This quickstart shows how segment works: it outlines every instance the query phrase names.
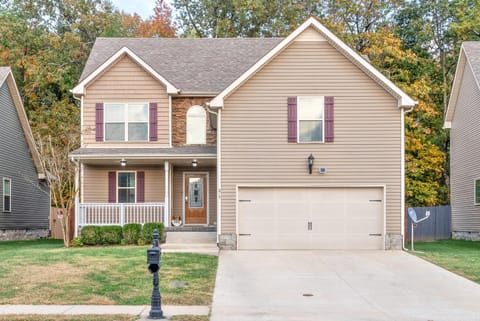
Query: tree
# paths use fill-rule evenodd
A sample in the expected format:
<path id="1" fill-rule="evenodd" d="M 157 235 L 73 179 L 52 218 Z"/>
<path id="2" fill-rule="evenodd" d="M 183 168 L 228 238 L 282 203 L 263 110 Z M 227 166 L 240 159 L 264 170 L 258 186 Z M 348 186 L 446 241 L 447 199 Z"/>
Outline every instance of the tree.
<path id="1" fill-rule="evenodd" d="M 156 4 L 154 8 L 154 15 L 144 21 L 138 14 L 134 13 L 133 15 L 123 13 L 123 27 L 129 37 L 175 37 L 176 34 L 175 25 L 172 20 L 172 14 L 171 9 L 165 1 L 166 0 L 156 0 Z"/>

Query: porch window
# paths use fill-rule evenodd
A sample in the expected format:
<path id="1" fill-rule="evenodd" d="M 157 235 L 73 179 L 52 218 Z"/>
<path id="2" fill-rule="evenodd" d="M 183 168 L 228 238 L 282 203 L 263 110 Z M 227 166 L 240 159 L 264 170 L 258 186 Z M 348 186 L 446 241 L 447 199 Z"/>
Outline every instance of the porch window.
<path id="1" fill-rule="evenodd" d="M 148 141 L 149 135 L 149 103 L 105 103 L 104 107 L 105 111 L 105 141 Z"/>
<path id="2" fill-rule="evenodd" d="M 5 178 L 3 180 L 3 211 L 6 212 L 11 212 L 11 179 Z"/>
<path id="3" fill-rule="evenodd" d="M 324 130 L 324 96 L 312 97 L 303 96 L 298 98 L 297 105 L 298 111 L 298 138 L 299 142 L 323 142 Z"/>
<path id="4" fill-rule="evenodd" d="M 118 184 L 117 188 L 118 198 L 118 203 L 136 203 L 136 172 L 118 172 L 118 178 L 117 180 Z"/>
<path id="5" fill-rule="evenodd" d="M 200 106 L 196 105 L 189 108 L 187 112 L 187 130 L 186 137 L 187 135 L 186 142 L 188 144 L 206 144 L 206 112 L 204 108 Z"/>

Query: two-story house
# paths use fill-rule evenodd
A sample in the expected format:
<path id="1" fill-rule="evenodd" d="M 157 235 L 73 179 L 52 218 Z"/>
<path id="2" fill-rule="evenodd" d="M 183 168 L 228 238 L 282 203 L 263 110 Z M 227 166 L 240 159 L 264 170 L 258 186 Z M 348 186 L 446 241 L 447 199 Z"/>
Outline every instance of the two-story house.
<path id="1" fill-rule="evenodd" d="M 404 112 L 414 106 L 415 102 L 315 19 L 310 18 L 289 36 L 281 39 L 142 39 L 98 38 L 93 48 L 79 83 L 72 91 L 81 101 L 81 147 L 70 155 L 79 162 L 79 191 L 76 228 L 88 224 L 122 224 L 134 221 L 162 220 L 167 225 L 209 227 L 215 229 L 220 248 L 255 249 L 378 249 L 402 247 L 404 200 Z"/>
<path id="2" fill-rule="evenodd" d="M 0 121 L 0 240 L 34 239 L 48 236 L 49 232 L 50 198 L 50 189 L 45 178 L 45 172 L 41 165 L 40 157 L 36 148 L 32 133 L 22 101 L 20 94 L 10 67 L 0 67 L 0 110 L 1 114 Z"/>

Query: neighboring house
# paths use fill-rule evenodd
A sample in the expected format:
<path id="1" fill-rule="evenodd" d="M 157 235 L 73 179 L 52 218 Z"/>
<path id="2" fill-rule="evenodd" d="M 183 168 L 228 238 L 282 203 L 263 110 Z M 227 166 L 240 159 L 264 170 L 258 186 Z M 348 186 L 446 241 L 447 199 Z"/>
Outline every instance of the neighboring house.
<path id="1" fill-rule="evenodd" d="M 312 17 L 285 39 L 140 39 L 101 38 L 96 41 L 79 83 L 72 91 L 82 101 L 82 146 L 70 155 L 80 163 L 80 194 L 77 227 L 87 224 L 111 224 L 156 219 L 160 219 L 168 226 L 180 224 L 185 229 L 208 227 L 217 230 L 219 247 L 236 249 L 402 249 L 404 222 L 404 112 L 414 107 L 414 101 Z"/>
<path id="2" fill-rule="evenodd" d="M 465 239 L 480 240 L 480 134 L 480 42 L 464 42 L 461 48 L 450 98 L 446 114 L 444 128 L 450 128 L 450 178 L 452 221 L 452 238 Z"/>
<path id="3" fill-rule="evenodd" d="M 31 239 L 48 236 L 50 207 L 50 193 L 35 145 L 24 107 L 10 67 L 0 67 L 0 110 L 1 114 L 0 123 L 0 240 L 23 239 Z"/>

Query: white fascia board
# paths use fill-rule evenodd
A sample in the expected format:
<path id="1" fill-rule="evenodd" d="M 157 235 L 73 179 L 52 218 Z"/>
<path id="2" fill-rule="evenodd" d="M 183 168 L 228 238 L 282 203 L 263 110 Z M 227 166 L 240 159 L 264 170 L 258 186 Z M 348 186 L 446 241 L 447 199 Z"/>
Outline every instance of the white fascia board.
<path id="1" fill-rule="evenodd" d="M 85 87 L 93 80 L 111 65 L 124 55 L 126 54 L 148 72 L 156 79 L 166 86 L 167 92 L 169 94 L 176 94 L 180 92 L 180 89 L 177 88 L 157 72 L 143 60 L 134 53 L 127 47 L 123 47 L 118 51 L 87 77 L 83 80 L 75 87 L 73 88 L 72 93 L 78 95 L 85 95 Z"/>
<path id="2" fill-rule="evenodd" d="M 314 27 L 318 31 L 330 42 L 332 42 L 347 55 L 351 57 L 356 63 L 370 73 L 375 77 L 375 81 L 379 82 L 381 86 L 388 89 L 397 96 L 399 109 L 407 107 L 412 108 L 418 103 L 411 98 L 369 63 L 320 23 L 315 18 L 311 17 L 263 57 L 248 70 L 225 89 L 210 102 L 210 106 L 216 108 L 221 108 L 224 104 L 224 99 L 239 87 L 262 67 L 277 55 L 305 30 L 310 27 Z"/>
<path id="3" fill-rule="evenodd" d="M 25 109 L 23 103 L 22 99 L 12 72 L 11 68 L 7 73 L 5 78 L 0 82 L 0 86 L 6 81 L 7 85 L 19 118 L 20 124 L 24 133 L 29 150 L 39 179 L 45 179 L 46 177 L 45 171 L 42 165 L 40 155 L 37 148 Z"/>
<path id="4" fill-rule="evenodd" d="M 460 51 L 458 60 L 454 79 L 450 95 L 449 101 L 445 115 L 444 128 L 451 128 L 451 124 L 455 111 L 459 93 L 467 60 L 464 50 L 463 43 L 460 50 Z"/>

